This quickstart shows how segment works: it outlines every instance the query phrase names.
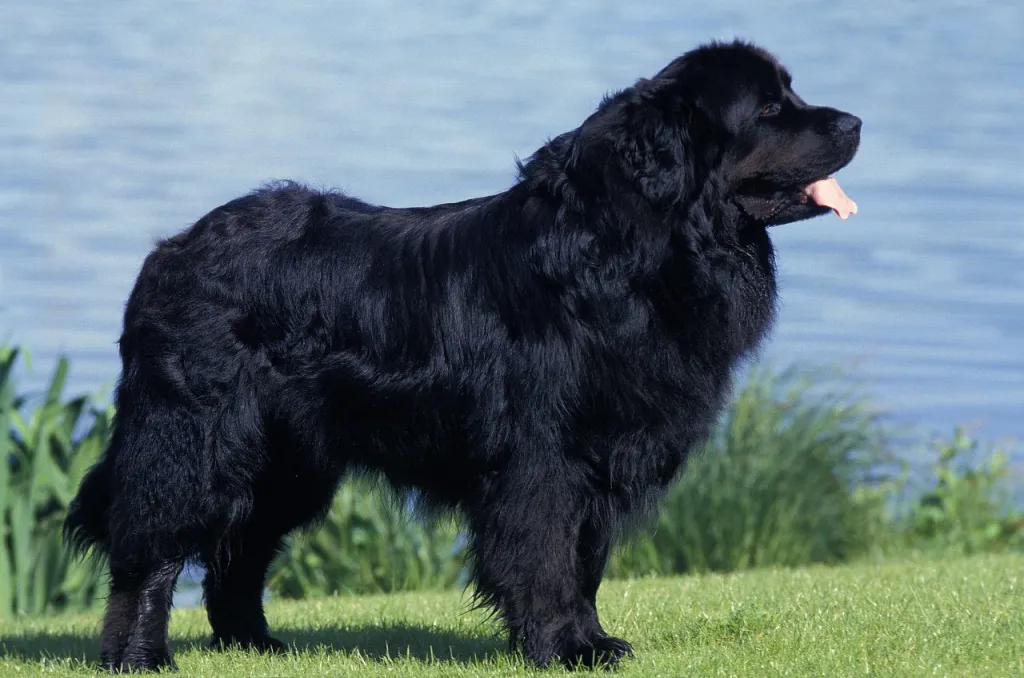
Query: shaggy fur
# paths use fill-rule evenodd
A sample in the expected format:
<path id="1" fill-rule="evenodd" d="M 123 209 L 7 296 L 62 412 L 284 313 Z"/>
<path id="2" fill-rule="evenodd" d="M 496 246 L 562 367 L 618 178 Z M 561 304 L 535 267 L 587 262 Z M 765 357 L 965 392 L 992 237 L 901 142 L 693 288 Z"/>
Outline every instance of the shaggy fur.
<path id="1" fill-rule="evenodd" d="M 125 312 L 115 430 L 108 450 L 83 483 L 65 526 L 73 545 L 98 549 L 109 558 L 112 586 L 102 637 L 101 664 L 112 669 L 151 669 L 173 664 L 166 633 L 172 591 L 183 562 L 195 558 L 208 569 L 203 588 L 215 644 L 275 650 L 260 603 L 267 568 L 286 535 L 323 517 L 342 476 L 356 470 L 379 474 L 399 489 L 416 488 L 432 507 L 461 511 L 471 544 L 471 573 L 476 592 L 507 624 L 511 644 L 539 665 L 556 658 L 570 665 L 615 662 L 632 648 L 602 629 L 594 601 L 615 536 L 653 509 L 695 445 L 705 439 L 729 391 L 731 370 L 766 336 L 776 302 L 773 252 L 766 227 L 828 212 L 804 199 L 801 188 L 850 162 L 859 143 L 859 119 L 833 109 L 809 106 L 791 90 L 789 74 L 767 53 L 746 43 L 707 44 L 604 101 L 580 127 L 551 140 L 522 165 L 515 185 L 497 195 L 430 207 L 393 209 L 292 184 L 267 187 L 215 209 L 186 231 L 158 244 L 143 265 Z"/>

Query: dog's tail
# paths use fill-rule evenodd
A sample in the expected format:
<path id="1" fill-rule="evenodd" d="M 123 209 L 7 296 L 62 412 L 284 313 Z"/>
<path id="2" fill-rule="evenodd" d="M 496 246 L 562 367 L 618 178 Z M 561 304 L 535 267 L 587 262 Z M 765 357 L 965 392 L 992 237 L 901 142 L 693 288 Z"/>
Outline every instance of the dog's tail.
<path id="1" fill-rule="evenodd" d="M 104 554 L 108 552 L 110 535 L 109 530 L 109 513 L 112 501 L 110 482 L 111 476 L 109 459 L 104 458 L 87 472 L 74 499 L 71 503 L 63 527 L 64 540 L 74 553 L 82 553 L 93 550 Z"/>

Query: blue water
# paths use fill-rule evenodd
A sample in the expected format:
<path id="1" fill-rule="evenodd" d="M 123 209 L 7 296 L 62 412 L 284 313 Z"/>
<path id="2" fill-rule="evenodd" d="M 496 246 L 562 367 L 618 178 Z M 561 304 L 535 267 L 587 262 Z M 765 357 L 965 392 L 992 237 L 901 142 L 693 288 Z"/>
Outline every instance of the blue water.
<path id="1" fill-rule="evenodd" d="M 142 259 L 156 238 L 174 233 L 219 204 L 267 180 L 287 177 L 348 190 L 370 200 L 402 206 L 447 201 L 500 190 L 512 180 L 514 156 L 526 156 L 546 138 L 579 124 L 606 92 L 653 73 L 682 51 L 710 38 L 750 37 L 776 52 L 795 74 L 796 88 L 807 100 L 850 110 L 865 119 L 863 150 L 839 178 L 861 211 L 847 223 L 829 217 L 776 229 L 783 294 L 781 319 L 764 355 L 781 364 L 796 360 L 847 365 L 897 419 L 945 434 L 956 423 L 976 422 L 987 437 L 1024 436 L 1024 80 L 1024 10 L 1015 2 L 726 2 L 710 3 L 505 0 L 412 2 L 153 2 L 4 0 L 0 8 L 0 335 L 32 348 L 37 368 L 26 383 L 39 386 L 59 351 L 72 356 L 74 389 L 108 387 L 117 376 L 116 341 L 123 304 Z"/>

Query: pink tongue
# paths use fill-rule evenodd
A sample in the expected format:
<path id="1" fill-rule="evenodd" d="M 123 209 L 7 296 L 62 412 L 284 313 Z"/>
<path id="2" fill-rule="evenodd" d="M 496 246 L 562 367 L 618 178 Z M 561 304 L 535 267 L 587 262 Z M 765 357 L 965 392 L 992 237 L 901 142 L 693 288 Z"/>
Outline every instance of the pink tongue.
<path id="1" fill-rule="evenodd" d="M 842 219 L 846 219 L 852 214 L 857 214 L 857 205 L 843 191 L 835 179 L 831 177 L 817 181 L 805 187 L 804 192 L 818 205 L 832 208 L 835 213 Z"/>

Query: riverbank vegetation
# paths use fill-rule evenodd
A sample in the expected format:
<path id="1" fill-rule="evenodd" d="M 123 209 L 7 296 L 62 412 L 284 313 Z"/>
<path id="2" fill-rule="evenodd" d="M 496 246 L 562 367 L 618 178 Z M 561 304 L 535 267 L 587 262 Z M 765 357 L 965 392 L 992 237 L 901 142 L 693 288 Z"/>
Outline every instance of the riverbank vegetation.
<path id="1" fill-rule="evenodd" d="M 1018 482 L 1008 451 L 973 439 L 959 428 L 946 439 L 921 442 L 896 429 L 841 374 L 814 369 L 771 370 L 756 367 L 739 383 L 734 399 L 706 448 L 696 453 L 657 517 L 615 552 L 608 573 L 613 579 L 745 571 L 751 569 L 897 560 L 923 554 L 960 555 L 1021 552 L 1024 547 L 1024 514 L 1012 493 Z M 26 355 L 16 347 L 0 347 L 0 551 L 0 619 L 65 611 L 83 611 L 102 604 L 107 587 L 101 562 L 72 558 L 60 540 L 60 524 L 79 481 L 104 448 L 115 411 L 94 395 L 65 395 L 70 363 L 61 358 L 42 393 L 20 393 L 14 377 Z M 274 566 L 269 583 L 272 598 L 304 598 L 335 594 L 438 590 L 459 587 L 465 581 L 462 543 L 455 522 L 425 522 L 406 509 L 415 499 L 382 496 L 364 481 L 345 481 L 322 528 L 294 538 Z"/>

